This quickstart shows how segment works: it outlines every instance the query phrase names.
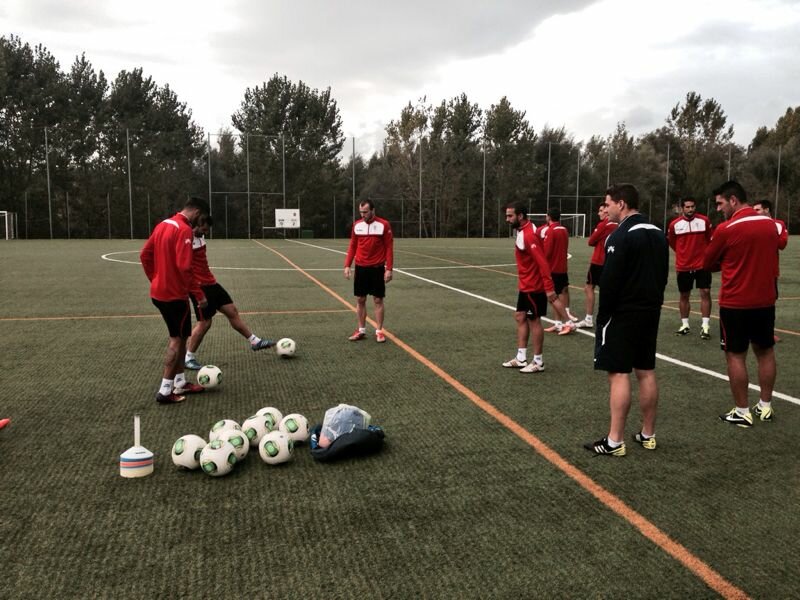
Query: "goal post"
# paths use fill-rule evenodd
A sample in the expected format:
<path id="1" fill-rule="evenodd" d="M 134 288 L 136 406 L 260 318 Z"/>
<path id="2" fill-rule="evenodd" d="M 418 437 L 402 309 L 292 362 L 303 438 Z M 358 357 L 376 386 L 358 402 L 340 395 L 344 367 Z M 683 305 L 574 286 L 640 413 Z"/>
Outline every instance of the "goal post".
<path id="1" fill-rule="evenodd" d="M 570 237 L 586 237 L 586 213 L 562 213 L 560 222 L 569 232 Z M 528 213 L 527 216 L 538 228 L 546 224 L 546 213 Z"/>
<path id="2" fill-rule="evenodd" d="M 0 239 L 10 240 L 18 238 L 18 220 L 17 213 L 8 211 L 0 211 Z"/>

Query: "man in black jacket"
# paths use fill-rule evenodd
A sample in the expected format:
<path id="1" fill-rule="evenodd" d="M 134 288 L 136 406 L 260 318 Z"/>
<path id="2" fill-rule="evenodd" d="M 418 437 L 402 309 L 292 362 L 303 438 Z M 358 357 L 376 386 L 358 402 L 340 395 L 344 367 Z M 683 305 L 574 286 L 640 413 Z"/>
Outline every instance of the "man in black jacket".
<path id="1" fill-rule="evenodd" d="M 622 456 L 626 454 L 624 429 L 631 402 L 631 383 L 629 374 L 635 371 L 639 391 L 638 395 L 643 421 L 641 430 L 632 438 L 648 450 L 656 449 L 655 426 L 658 398 L 658 388 L 654 370 L 659 321 L 668 275 L 668 243 L 662 230 L 651 224 L 638 212 L 639 196 L 637 189 L 630 183 L 609 186 L 605 199 L 609 220 L 620 224 L 606 241 L 606 260 L 600 284 L 601 290 L 596 332 L 594 368 L 608 372 L 611 421 L 608 437 L 583 445 L 586 449 L 598 455 Z"/>

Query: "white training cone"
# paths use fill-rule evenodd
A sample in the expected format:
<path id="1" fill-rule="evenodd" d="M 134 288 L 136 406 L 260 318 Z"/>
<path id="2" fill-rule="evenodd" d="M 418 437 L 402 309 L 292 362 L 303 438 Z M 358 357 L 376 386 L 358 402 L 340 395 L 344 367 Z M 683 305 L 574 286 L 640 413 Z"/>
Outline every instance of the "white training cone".
<path id="1" fill-rule="evenodd" d="M 143 477 L 152 474 L 154 469 L 154 454 L 140 445 L 140 419 L 139 415 L 134 415 L 134 437 L 135 445 L 120 455 L 120 476 L 127 478 L 134 478 Z"/>

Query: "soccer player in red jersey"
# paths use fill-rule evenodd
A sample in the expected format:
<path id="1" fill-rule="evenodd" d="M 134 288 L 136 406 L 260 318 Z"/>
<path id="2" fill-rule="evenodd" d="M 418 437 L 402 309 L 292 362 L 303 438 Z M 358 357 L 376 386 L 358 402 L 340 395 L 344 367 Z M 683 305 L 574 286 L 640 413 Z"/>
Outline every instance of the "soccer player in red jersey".
<path id="1" fill-rule="evenodd" d="M 547 226 L 542 228 L 542 238 L 545 255 L 548 261 L 555 290 L 564 309 L 563 311 L 556 311 L 556 319 L 554 325 L 545 329 L 545 332 L 556 332 L 560 335 L 567 335 L 576 329 L 575 324 L 569 312 L 568 248 L 569 242 L 569 232 L 560 222 L 561 211 L 557 208 L 550 208 L 546 216 Z"/>
<path id="2" fill-rule="evenodd" d="M 711 273 L 703 268 L 705 251 L 711 239 L 712 227 L 710 220 L 706 216 L 696 212 L 696 201 L 692 198 L 684 198 L 681 202 L 682 214 L 669 224 L 667 236 L 670 246 L 675 253 L 675 263 L 677 275 L 677 282 L 680 296 L 679 309 L 682 322 L 675 335 L 686 335 L 690 333 L 689 319 L 691 289 L 696 286 L 699 291 L 701 302 L 701 339 L 710 339 L 710 323 L 711 297 L 710 293 Z"/>
<path id="3" fill-rule="evenodd" d="M 788 243 L 788 230 L 785 223 L 781 220 L 773 217 L 771 210 L 772 206 L 771 202 L 767 200 L 762 200 L 764 201 L 756 202 L 753 206 L 754 210 L 759 214 L 769 216 L 775 222 L 779 237 L 779 250 L 784 250 Z M 778 279 L 780 276 L 780 272 L 779 268 L 775 283 L 776 287 L 776 298 L 778 294 Z M 776 342 L 780 341 L 778 336 L 774 334 L 774 341 Z"/>
<path id="4" fill-rule="evenodd" d="M 587 243 L 593 250 L 584 288 L 586 317 L 576 323 L 576 328 L 594 328 L 593 317 L 595 299 L 595 287 L 599 285 L 605 261 L 605 244 L 606 240 L 619 224 L 609 221 L 605 202 L 598 207 L 598 217 L 600 221 L 588 239 Z"/>
<path id="5" fill-rule="evenodd" d="M 187 342 L 185 364 L 186 369 L 198 370 L 202 366 L 197 359 L 195 354 L 212 324 L 214 315 L 217 311 L 226 316 L 232 328 L 248 340 L 251 349 L 256 351 L 274 346 L 273 340 L 258 338 L 247 326 L 242 319 L 236 306 L 227 291 L 218 282 L 210 270 L 208 263 L 205 237 L 213 224 L 212 216 L 203 216 L 193 230 L 193 274 L 196 286 L 201 288 L 207 300 L 207 305 L 204 309 L 200 307 L 195 296 L 191 295 L 197 321 Z"/>
<path id="6" fill-rule="evenodd" d="M 354 294 L 357 300 L 358 329 L 349 337 L 349 341 L 358 341 L 366 338 L 366 296 L 373 295 L 374 315 L 377 324 L 376 333 L 376 342 L 383 343 L 386 339 L 383 331 L 385 287 L 392 279 L 393 259 L 393 236 L 390 223 L 386 220 L 376 216 L 373 201 L 367 200 L 360 203 L 359 208 L 361 218 L 353 223 L 350 242 L 344 265 L 344 277 L 349 280 L 351 276 L 351 265 L 355 259 Z"/>
<path id="7" fill-rule="evenodd" d="M 542 248 L 540 239 L 536 234 L 535 226 L 527 219 L 527 207 L 521 202 L 513 202 L 506 207 L 506 222 L 517 230 L 515 241 L 515 255 L 518 273 L 518 296 L 515 317 L 517 325 L 517 353 L 514 358 L 501 364 L 507 368 L 518 368 L 523 373 L 535 373 L 544 371 L 543 356 L 544 331 L 540 318 L 545 313 L 549 301 L 557 312 L 562 312 L 564 308 L 556 294 L 548 263 Z M 527 356 L 527 345 L 532 333 L 533 340 L 533 359 L 528 363 Z"/>
<path id="8" fill-rule="evenodd" d="M 180 212 L 158 224 L 140 252 L 140 260 L 150 284 L 151 300 L 161 313 L 169 331 L 169 340 L 164 362 L 163 379 L 155 401 L 164 404 L 176 403 L 185 400 L 184 393 L 198 393 L 203 391 L 202 386 L 186 381 L 182 359 L 186 348 L 186 341 L 191 332 L 191 320 L 189 304 L 189 293 L 194 292 L 200 306 L 204 308 L 208 302 L 200 289 L 195 289 L 192 267 L 192 228 L 202 216 L 209 213 L 209 205 L 204 199 L 194 197 L 189 199 Z"/>
<path id="9" fill-rule="evenodd" d="M 746 192 L 737 181 L 728 181 L 714 191 L 717 209 L 728 219 L 717 227 L 705 255 L 704 268 L 711 271 L 721 271 L 721 282 L 719 294 L 721 346 L 725 353 L 729 380 L 735 407 L 719 417 L 724 422 L 746 428 L 753 426 L 753 413 L 763 421 L 772 421 L 774 412 L 770 404 L 776 376 L 776 363 L 774 351 L 775 291 L 778 262 L 779 235 L 774 221 L 766 215 L 759 215 L 747 202 Z M 760 399 L 751 412 L 748 402 L 749 379 L 746 358 L 749 347 L 753 348 L 757 363 Z"/>

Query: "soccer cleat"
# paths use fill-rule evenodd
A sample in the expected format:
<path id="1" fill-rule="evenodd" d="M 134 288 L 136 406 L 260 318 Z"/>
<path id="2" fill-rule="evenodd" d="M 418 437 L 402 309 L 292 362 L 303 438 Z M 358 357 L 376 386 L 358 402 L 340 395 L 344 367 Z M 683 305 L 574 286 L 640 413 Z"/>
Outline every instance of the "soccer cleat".
<path id="1" fill-rule="evenodd" d="M 647 450 L 655 450 L 657 445 L 656 439 L 655 435 L 649 437 L 645 437 L 641 432 L 634 434 L 633 439 Z"/>
<path id="2" fill-rule="evenodd" d="M 679 335 L 684 336 L 689 334 L 690 332 L 690 327 L 687 325 L 681 325 L 677 331 L 676 331 L 675 335 Z"/>
<path id="3" fill-rule="evenodd" d="M 569 334 L 575 332 L 577 328 L 575 322 L 569 322 L 564 324 L 560 330 L 559 330 L 557 335 L 561 336 Z"/>
<path id="4" fill-rule="evenodd" d="M 584 320 L 577 321 L 575 324 L 576 328 L 593 328 L 593 321 L 590 319 L 582 319 Z"/>
<path id="5" fill-rule="evenodd" d="M 549 333 L 561 331 L 557 325 L 553 324 L 553 325 L 549 327 L 544 329 L 545 332 Z"/>
<path id="6" fill-rule="evenodd" d="M 386 337 L 382 331 L 377 331 L 376 334 L 376 342 L 380 343 L 384 343 L 386 341 Z"/>
<path id="7" fill-rule="evenodd" d="M 545 370 L 543 363 L 539 363 L 532 361 L 529 365 L 525 367 L 520 370 L 521 373 L 536 373 L 541 372 Z"/>
<path id="8" fill-rule="evenodd" d="M 700 338 L 704 340 L 707 340 L 711 338 L 710 330 L 710 326 L 708 325 L 705 325 L 701 326 L 701 331 Z"/>
<path id="9" fill-rule="evenodd" d="M 266 339 L 261 339 L 260 341 L 254 344 L 251 344 L 251 350 L 256 351 L 270 348 L 274 346 L 276 342 L 272 340 Z"/>
<path id="10" fill-rule="evenodd" d="M 506 368 L 523 368 L 528 364 L 526 360 L 521 361 L 516 358 L 513 358 L 510 360 L 502 363 L 502 366 Z"/>
<path id="11" fill-rule="evenodd" d="M 773 412 L 771 404 L 767 406 L 762 408 L 758 403 L 752 408 L 752 412 L 762 421 L 770 422 L 773 418 Z"/>
<path id="12" fill-rule="evenodd" d="M 179 395 L 173 392 L 169 394 L 165 395 L 159 392 L 156 396 L 156 401 L 160 404 L 173 404 L 182 402 L 185 400 L 185 396 Z"/>
<path id="13" fill-rule="evenodd" d="M 201 393 L 205 391 L 204 387 L 198 384 L 186 381 L 182 387 L 176 387 L 174 391 L 175 394 L 179 395 L 197 393 Z"/>
<path id="14" fill-rule="evenodd" d="M 741 415 L 737 413 L 736 408 L 732 408 L 728 413 L 719 416 L 719 419 L 724 422 L 744 428 L 748 428 L 753 427 L 753 421 L 752 414 L 748 413 L 745 415 Z"/>
<path id="15" fill-rule="evenodd" d="M 584 444 L 584 448 L 589 451 L 594 453 L 596 456 L 603 455 L 622 457 L 626 455 L 626 447 L 624 442 L 614 448 L 609 445 L 606 438 L 603 438 L 595 442 L 591 442 Z"/>
<path id="16" fill-rule="evenodd" d="M 366 338 L 366 333 L 361 331 L 357 329 L 348 339 L 350 341 L 357 341 L 362 340 Z"/>
<path id="17" fill-rule="evenodd" d="M 202 368 L 202 365 L 194 358 L 193 358 L 186 361 L 185 361 L 184 365 L 186 369 L 193 370 L 198 370 Z"/>
<path id="18" fill-rule="evenodd" d="M 8 425 L 10 424 L 11 420 L 8 418 L 3 418 L 5 419 L 0 419 L 0 429 L 2 429 Z"/>

